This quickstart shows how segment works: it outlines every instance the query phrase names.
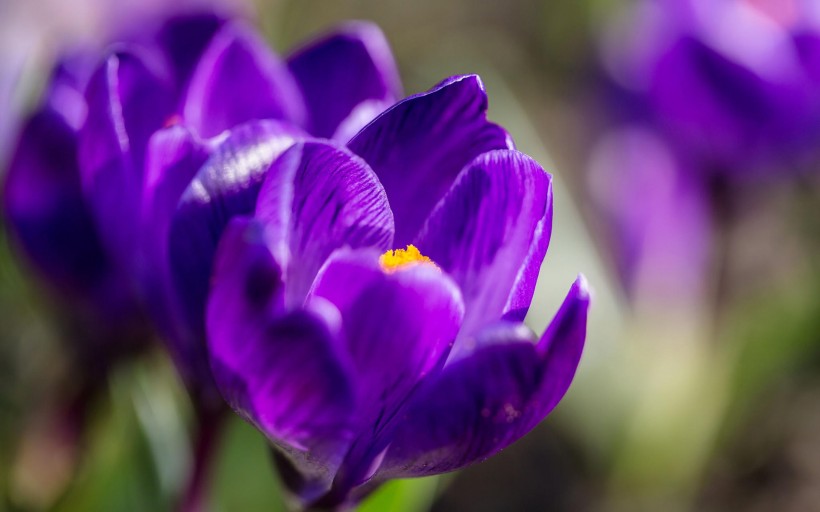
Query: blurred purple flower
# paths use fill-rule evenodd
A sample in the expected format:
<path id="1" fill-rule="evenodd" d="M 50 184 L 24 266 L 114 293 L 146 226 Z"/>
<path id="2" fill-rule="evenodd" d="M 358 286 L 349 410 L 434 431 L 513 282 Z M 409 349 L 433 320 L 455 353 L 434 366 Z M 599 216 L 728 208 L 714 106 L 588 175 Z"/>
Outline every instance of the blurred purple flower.
<path id="1" fill-rule="evenodd" d="M 346 140 L 401 95 L 399 79 L 387 42 L 377 27 L 366 23 L 350 23 L 294 52 L 286 61 L 276 56 L 256 33 L 242 22 L 207 14 L 168 19 L 159 29 L 147 29 L 111 49 L 91 73 L 84 95 L 85 117 L 75 137 L 79 178 L 104 253 L 145 304 L 165 338 L 183 376 L 197 396 L 198 405 L 211 409 L 222 402 L 213 385 L 205 347 L 204 312 L 214 251 L 223 228 L 232 216 L 251 212 L 268 164 L 296 141 L 313 135 Z"/>
<path id="2" fill-rule="evenodd" d="M 588 167 L 587 189 L 615 258 L 618 273 L 631 299 L 683 300 L 695 305 L 702 298 L 709 272 L 719 267 L 719 248 L 712 243 L 730 213 L 727 198 L 738 179 L 806 169 L 816 156 L 820 131 L 820 11 L 812 0 L 638 0 L 610 27 L 600 47 L 606 76 L 598 83 L 604 121 Z"/>
<path id="3" fill-rule="evenodd" d="M 92 77 L 97 61 L 96 52 L 86 51 L 64 57 L 56 64 L 39 105 L 24 122 L 10 161 L 4 185 L 3 207 L 7 226 L 14 245 L 49 286 L 63 296 L 67 307 L 88 319 L 97 332 L 88 334 L 99 346 L 77 348 L 90 351 L 86 363 L 99 367 L 110 361 L 105 354 L 116 355 L 138 331 L 144 339 L 145 331 L 139 298 L 133 291 L 133 274 L 107 249 L 104 224 L 99 223 L 83 182 L 87 175 L 87 156 L 83 152 L 84 133 L 95 120 L 96 111 L 86 98 L 87 90 L 96 84 Z M 222 21 L 214 15 L 172 18 L 160 27 L 146 49 L 159 59 L 172 60 L 180 53 L 197 51 L 186 34 L 198 29 L 203 21 L 214 26 Z"/>
<path id="4" fill-rule="evenodd" d="M 820 36 L 815 19 L 809 16 L 810 4 L 791 0 L 764 1 L 742 0 L 705 1 L 701 0 L 645 0 L 638 3 L 605 40 L 604 59 L 611 76 L 643 102 L 645 111 L 670 140 L 685 153 L 696 155 L 703 163 L 702 167 L 710 171 L 746 173 L 775 159 L 787 159 L 810 149 L 820 133 L 820 94 L 816 91 L 820 74 L 818 47 Z"/>
<path id="5" fill-rule="evenodd" d="M 552 220 L 551 177 L 531 158 L 514 150 L 507 131 L 486 120 L 487 97 L 477 76 L 458 76 L 392 106 L 353 137 L 346 148 L 329 141 L 304 141 L 290 148 L 269 166 L 251 217 L 235 218 L 224 233 L 217 253 L 207 314 L 209 348 L 215 380 L 229 405 L 266 435 L 275 448 L 282 478 L 304 506 L 332 508 L 353 504 L 388 479 L 439 474 L 486 459 L 527 433 L 553 409 L 571 384 L 584 344 L 589 296 L 584 279 L 580 277 L 540 341 L 521 323 L 531 303 L 538 272 L 548 247 Z"/>
<path id="6" fill-rule="evenodd" d="M 632 297 L 641 296 L 665 302 L 680 300 L 696 301 L 701 297 L 708 269 L 711 229 L 708 197 L 697 173 L 654 132 L 648 128 L 635 125 L 610 131 L 594 146 L 587 180 L 593 205 L 597 208 L 610 239 L 606 242 L 613 248 L 618 272 L 626 290 Z"/>
<path id="7" fill-rule="evenodd" d="M 122 350 L 128 336 L 125 331 L 139 326 L 139 309 L 123 275 L 116 271 L 104 250 L 82 192 L 77 154 L 77 134 L 85 115 L 85 105 L 81 93 L 90 70 L 88 61 L 82 54 L 61 60 L 54 69 L 40 106 L 24 122 L 10 161 L 3 192 L 4 215 L 11 241 L 48 286 L 65 299 L 64 303 L 74 314 L 87 319 L 97 332 L 83 334 L 89 338 L 80 343 L 95 343 L 94 347 L 73 347 L 78 350 L 94 352 L 103 349 L 94 356 L 101 360 Z"/>

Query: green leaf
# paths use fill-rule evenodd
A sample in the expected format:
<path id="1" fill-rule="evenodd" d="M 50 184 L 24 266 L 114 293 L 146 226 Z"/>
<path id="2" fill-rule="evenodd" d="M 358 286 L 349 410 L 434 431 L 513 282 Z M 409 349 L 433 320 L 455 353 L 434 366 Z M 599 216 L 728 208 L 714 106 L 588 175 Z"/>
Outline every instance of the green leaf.
<path id="1" fill-rule="evenodd" d="M 242 511 L 247 512 L 269 512 L 286 510 L 278 478 L 274 471 L 267 441 L 256 429 L 232 414 L 224 426 L 221 449 L 214 463 L 212 478 L 212 493 L 210 501 L 214 512 Z"/>
<path id="2" fill-rule="evenodd" d="M 439 477 L 428 477 L 424 478 L 391 481 L 384 485 L 366 500 L 359 508 L 359 512 L 421 512 L 429 510 L 435 496 L 439 481 Z"/>
<path id="3" fill-rule="evenodd" d="M 147 510 L 169 510 L 168 495 L 163 494 L 162 482 L 152 455 L 151 444 L 137 412 L 140 392 L 136 373 L 130 368 L 115 373 L 112 379 L 109 396 L 99 409 L 87 434 L 88 447 L 84 452 L 84 459 L 79 473 L 71 488 L 53 510 L 57 512 L 67 512 L 95 510 L 108 510 L 141 512 Z"/>

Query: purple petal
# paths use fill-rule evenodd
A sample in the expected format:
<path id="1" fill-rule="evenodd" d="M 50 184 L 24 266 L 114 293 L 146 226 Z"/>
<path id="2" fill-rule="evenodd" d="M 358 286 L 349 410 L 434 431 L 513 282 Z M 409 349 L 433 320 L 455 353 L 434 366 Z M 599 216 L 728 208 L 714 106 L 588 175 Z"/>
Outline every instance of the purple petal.
<path id="1" fill-rule="evenodd" d="M 407 98 L 386 111 L 363 129 L 349 143 L 350 149 L 364 158 L 377 174 L 387 193 L 396 221 L 396 245 L 401 247 L 411 242 L 438 201 L 444 196 L 463 167 L 479 155 L 492 149 L 513 149 L 512 140 L 502 128 L 486 120 L 487 99 L 483 84 L 476 75 L 449 78 L 427 92 Z"/>
<path id="2" fill-rule="evenodd" d="M 86 52 L 78 52 L 60 57 L 52 72 L 51 79 L 43 99 L 43 103 L 62 115 L 68 124 L 75 130 L 79 130 L 85 120 L 87 109 L 84 94 L 85 89 L 97 63 L 97 56 Z"/>
<path id="3" fill-rule="evenodd" d="M 214 38 L 200 60 L 193 74 L 183 109 L 183 120 L 203 137 L 211 137 L 244 122 L 263 119 L 285 120 L 302 126 L 305 114 L 303 102 L 297 86 L 286 67 L 268 47 L 265 42 L 249 28 L 240 23 L 235 22 L 225 26 Z"/>
<path id="4" fill-rule="evenodd" d="M 722 164 L 745 170 L 749 167 L 737 163 L 771 156 L 772 152 L 782 148 L 789 149 L 805 141 L 808 124 L 812 118 L 806 114 L 815 112 L 803 71 L 790 58 L 791 48 L 781 48 L 783 55 L 777 66 L 770 66 L 780 70 L 779 74 L 765 73 L 768 69 L 757 69 L 747 66 L 745 62 L 721 51 L 702 40 L 687 36 L 683 37 L 668 49 L 655 64 L 652 73 L 649 93 L 652 106 L 661 122 L 666 126 L 674 140 L 684 143 L 687 151 L 699 153 Z M 768 62 L 767 58 L 752 54 L 742 56 L 747 61 Z"/>
<path id="5" fill-rule="evenodd" d="M 141 243 L 144 253 L 146 268 L 142 269 L 140 281 L 143 287 L 143 295 L 147 297 L 148 306 L 155 321 L 166 336 L 177 338 L 183 326 L 177 324 L 180 317 L 180 307 L 173 292 L 169 255 L 169 235 L 171 220 L 177 208 L 181 196 L 210 155 L 211 148 L 199 140 L 186 128 L 180 124 L 156 132 L 149 142 L 143 191 L 141 221 Z"/>
<path id="6" fill-rule="evenodd" d="M 393 219 L 386 195 L 374 173 L 363 160 L 347 151 L 322 142 L 306 142 L 293 147 L 273 163 L 258 197 L 256 217 L 267 222 L 277 243 L 288 249 L 285 262 L 288 304 L 295 307 L 301 304 L 321 266 L 334 250 L 341 247 L 374 247 L 384 251 L 392 247 Z"/>
<path id="7" fill-rule="evenodd" d="M 402 417 L 402 421 L 387 452 L 376 479 L 432 475 L 457 469 L 486 459 L 522 437 L 547 416 L 564 395 L 570 384 L 580 359 L 584 343 L 589 296 L 583 278 L 578 279 L 540 342 L 536 345 L 529 332 L 523 325 L 503 323 L 484 330 L 476 337 L 474 350 L 448 365 L 439 375 L 425 383 L 413 397 Z"/>
<path id="8" fill-rule="evenodd" d="M 111 274 L 112 268 L 99 239 L 93 219 L 85 203 L 81 188 L 77 156 L 77 135 L 65 117 L 47 107 L 32 116 L 25 124 L 9 167 L 5 183 L 3 204 L 8 228 L 16 243 L 38 270 L 54 286 L 62 292 L 83 299 L 99 293 Z"/>
<path id="9" fill-rule="evenodd" d="M 507 312 L 518 321 L 522 321 L 531 301 L 539 269 L 547 250 L 551 231 L 552 211 L 551 178 L 537 162 L 517 151 L 499 150 L 483 154 L 464 168 L 451 189 L 431 214 L 416 243 L 419 249 L 457 282 L 464 296 L 466 312 L 460 338 L 471 336 L 484 325 L 498 320 Z"/>
<path id="10" fill-rule="evenodd" d="M 341 121 L 331 138 L 335 141 L 346 144 L 360 131 L 376 117 L 383 112 L 395 102 L 390 101 L 368 100 L 357 105 L 346 118 Z"/>
<path id="11" fill-rule="evenodd" d="M 393 428 L 395 415 L 421 379 L 440 367 L 457 332 L 463 313 L 463 307 L 458 289 L 451 280 L 432 265 L 423 264 L 390 273 L 383 272 L 379 266 L 377 252 L 341 250 L 332 256 L 318 278 L 312 296 L 326 299 L 338 308 L 342 316 L 343 330 L 357 380 L 358 402 L 356 417 L 359 426 L 357 439 L 348 455 L 343 471 L 335 483 L 337 488 L 348 489 L 369 477 L 368 469 L 382 447 L 374 445 L 375 441 Z"/>
<path id="12" fill-rule="evenodd" d="M 358 105 L 369 100 L 379 101 L 384 107 L 380 110 L 369 109 L 370 116 L 359 128 L 371 120 L 387 106 L 395 102 L 401 96 L 401 87 L 396 65 L 387 41 L 380 29 L 372 23 L 352 22 L 344 25 L 334 32 L 295 52 L 288 60 L 288 66 L 296 79 L 304 96 L 308 111 L 308 131 L 314 135 L 327 138 L 333 136 L 344 119 L 348 117 Z"/>
<path id="13" fill-rule="evenodd" d="M 698 166 L 676 152 L 659 133 L 647 126 L 630 125 L 612 128 L 590 150 L 591 158 L 587 178 L 592 206 L 596 209 L 608 236 L 607 241 L 624 289 L 631 299 L 639 296 L 650 297 L 654 300 L 693 301 L 705 293 L 703 286 L 708 285 L 711 220 L 706 181 L 698 170 Z"/>
<path id="14" fill-rule="evenodd" d="M 117 263 L 125 268 L 131 268 L 136 250 L 137 234 L 144 161 L 147 143 L 151 134 L 160 127 L 170 112 L 171 96 L 167 83 L 161 79 L 143 58 L 134 53 L 122 51 L 109 56 L 92 76 L 86 92 L 88 111 L 86 122 L 79 134 L 79 160 L 84 190 L 91 206 L 103 241 Z"/>
<path id="15" fill-rule="evenodd" d="M 171 342 L 179 346 L 178 351 L 191 354 L 191 364 L 201 368 L 204 357 L 204 312 L 215 250 L 223 230 L 233 216 L 251 214 L 255 207 L 256 197 L 270 163 L 295 141 L 299 134 L 294 128 L 272 121 L 249 123 L 234 129 L 195 176 L 182 195 L 170 224 L 169 262 L 173 289 L 181 310 L 181 322 L 187 333 Z M 207 379 L 207 375 L 198 374 L 194 379 Z"/>
<path id="16" fill-rule="evenodd" d="M 236 219 L 227 229 L 216 258 L 213 290 L 208 303 L 208 343 L 214 377 L 226 400 L 239 414 L 258 427 L 298 470 L 305 486 L 295 491 L 306 501 L 328 490 L 352 437 L 351 423 L 355 397 L 351 382 L 351 369 L 344 356 L 338 335 L 339 313 L 328 304 L 281 315 L 282 271 L 270 249 L 262 224 L 248 219 Z"/>
<path id="17" fill-rule="evenodd" d="M 168 60 L 175 77 L 175 82 L 179 88 L 186 86 L 200 58 L 214 36 L 225 23 L 227 19 L 212 12 L 201 12 L 174 16 L 166 20 L 159 29 L 154 37 L 154 42 L 163 52 Z"/>
<path id="18" fill-rule="evenodd" d="M 793 36 L 794 45 L 803 68 L 814 83 L 820 83 L 820 32 L 804 28 L 796 31 Z"/>

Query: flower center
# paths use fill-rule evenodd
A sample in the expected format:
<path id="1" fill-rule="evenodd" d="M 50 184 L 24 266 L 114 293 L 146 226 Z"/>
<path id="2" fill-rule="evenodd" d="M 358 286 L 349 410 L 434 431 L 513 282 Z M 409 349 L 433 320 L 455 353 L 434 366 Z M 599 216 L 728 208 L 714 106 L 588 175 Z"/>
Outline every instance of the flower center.
<path id="1" fill-rule="evenodd" d="M 382 268 L 385 272 L 393 272 L 411 266 L 422 264 L 428 264 L 438 268 L 429 257 L 422 255 L 418 248 L 411 244 L 405 249 L 389 250 L 380 256 L 379 263 Z"/>

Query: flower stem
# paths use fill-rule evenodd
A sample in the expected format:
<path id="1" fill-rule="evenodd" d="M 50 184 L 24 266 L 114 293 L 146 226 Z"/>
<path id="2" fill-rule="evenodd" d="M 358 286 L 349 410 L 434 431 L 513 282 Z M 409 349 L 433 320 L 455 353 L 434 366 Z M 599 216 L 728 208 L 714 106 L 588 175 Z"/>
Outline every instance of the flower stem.
<path id="1" fill-rule="evenodd" d="M 221 410 L 214 412 L 206 412 L 200 411 L 197 415 L 197 430 L 194 447 L 190 477 L 178 508 L 178 512 L 202 512 L 206 511 L 211 466 L 219 445 L 219 440 L 224 420 L 224 415 Z"/>

